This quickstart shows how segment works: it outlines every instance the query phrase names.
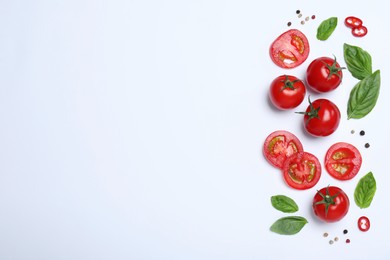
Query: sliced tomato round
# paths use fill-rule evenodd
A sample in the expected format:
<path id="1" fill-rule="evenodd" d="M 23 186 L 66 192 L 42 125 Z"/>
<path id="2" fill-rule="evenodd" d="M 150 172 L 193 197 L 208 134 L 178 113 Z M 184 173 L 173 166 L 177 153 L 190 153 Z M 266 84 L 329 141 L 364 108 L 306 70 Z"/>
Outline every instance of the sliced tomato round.
<path id="1" fill-rule="evenodd" d="M 263 149 L 263 153 L 265 157 L 270 163 L 276 167 L 281 169 L 286 159 L 287 158 L 296 153 L 303 151 L 303 147 L 299 139 L 295 135 L 290 132 L 283 130 L 279 130 L 270 134 L 266 139 L 264 143 Z"/>
<path id="2" fill-rule="evenodd" d="M 296 29 L 291 29 L 278 36 L 271 45 L 270 50 L 270 54 L 271 58 L 276 65 L 283 68 L 294 68 L 298 66 L 304 62 L 307 58 L 309 54 L 310 50 L 309 42 L 304 34 L 300 31 Z"/>
<path id="3" fill-rule="evenodd" d="M 317 157 L 307 152 L 300 152 L 294 154 L 287 159 L 286 160 L 283 167 L 283 174 L 285 182 L 291 187 L 299 190 L 303 190 L 311 188 L 317 184 L 320 178 L 321 174 L 321 165 Z"/>
<path id="4" fill-rule="evenodd" d="M 353 178 L 359 171 L 362 163 L 362 159 L 361 155 L 359 151 L 356 147 L 351 144 L 343 142 L 339 142 L 332 145 L 328 150 L 325 157 L 325 167 L 328 173 L 333 177 L 339 180 L 348 180 Z"/>

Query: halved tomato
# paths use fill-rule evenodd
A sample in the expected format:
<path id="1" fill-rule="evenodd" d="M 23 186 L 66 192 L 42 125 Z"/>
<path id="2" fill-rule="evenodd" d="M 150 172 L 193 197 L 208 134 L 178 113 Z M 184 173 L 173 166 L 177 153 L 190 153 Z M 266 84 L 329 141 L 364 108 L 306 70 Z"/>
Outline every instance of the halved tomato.
<path id="1" fill-rule="evenodd" d="M 356 147 L 351 144 L 343 142 L 339 142 L 332 145 L 328 150 L 325 157 L 325 167 L 329 174 L 333 177 L 339 180 L 348 180 L 353 178 L 359 171 L 362 163 L 362 159 L 361 155 L 359 151 Z"/>
<path id="2" fill-rule="evenodd" d="M 266 159 L 273 165 L 281 169 L 286 159 L 287 158 L 296 153 L 303 151 L 303 147 L 300 141 L 295 135 L 290 132 L 283 130 L 279 130 L 270 134 L 266 139 L 264 143 L 263 149 L 263 153 Z"/>
<path id="3" fill-rule="evenodd" d="M 294 154 L 287 159 L 284 164 L 283 169 L 283 174 L 285 182 L 291 187 L 295 189 L 302 190 L 308 189 L 316 185 L 320 178 L 321 174 L 321 166 L 319 161 L 317 157 L 307 152 L 300 152 Z"/>
<path id="4" fill-rule="evenodd" d="M 270 54 L 271 58 L 275 64 L 283 68 L 294 68 L 298 66 L 304 62 L 307 58 L 310 50 L 309 43 L 305 35 L 300 31 L 296 29 L 292 29 L 285 32 L 278 37 L 271 45 L 270 50 Z"/>

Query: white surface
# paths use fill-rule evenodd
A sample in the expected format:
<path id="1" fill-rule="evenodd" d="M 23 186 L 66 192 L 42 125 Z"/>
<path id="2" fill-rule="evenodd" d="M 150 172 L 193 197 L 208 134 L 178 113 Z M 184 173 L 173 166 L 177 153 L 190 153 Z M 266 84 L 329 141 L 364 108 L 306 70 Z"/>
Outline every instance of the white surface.
<path id="1" fill-rule="evenodd" d="M 389 179 L 387 151 L 390 144 L 388 120 L 390 39 L 388 10 L 375 1 L 355 1 L 347 4 L 342 1 L 283 1 L 274 6 L 257 1 L 0 1 L 0 256 L 1 260 L 89 259 L 285 259 L 390 259 L 389 190 Z M 346 120 L 346 107 L 349 91 L 356 82 L 346 71 L 343 85 L 332 93 L 324 95 L 339 105 L 343 117 L 339 130 L 330 137 L 317 139 L 306 136 L 301 129 L 301 116 L 291 112 L 277 112 L 267 103 L 267 88 L 272 79 L 280 74 L 289 73 L 302 77 L 309 62 L 316 57 L 336 55 L 343 66 L 342 46 L 344 42 L 360 46 L 371 53 L 374 69 L 381 69 L 382 85 L 379 101 L 371 114 L 362 120 Z M 358 177 L 348 182 L 338 182 L 324 172 L 319 184 L 309 191 L 298 191 L 287 188 L 277 170 L 264 161 L 261 152 L 262 142 L 270 132 L 279 129 L 293 131 L 301 140 L 306 150 L 322 158 L 330 144 L 339 141 L 348 141 L 360 148 L 364 161 Z M 307 61 L 296 69 L 285 71 L 272 64 L 267 50 L 274 38 L 286 30 L 288 21 L 307 35 L 311 44 L 311 52 Z M 316 190 L 329 184 L 341 186 L 350 195 L 351 207 L 346 219 L 334 224 L 321 224 L 310 214 L 310 202 Z M 281 236 L 270 232 L 269 227 L 276 219 L 286 215 L 271 208 L 270 195 L 285 194 L 295 199 L 301 208 L 297 214 L 307 218 L 309 223 L 297 236 Z M 371 208 L 361 210 L 354 204 L 352 194 L 358 179 L 372 170 L 379 186 Z M 327 42 L 315 40 L 315 31 L 321 21 L 332 16 L 339 17 L 339 26 Z M 350 15 L 361 17 L 369 30 L 368 36 L 360 39 L 354 38 L 343 24 L 343 19 Z M 368 233 L 358 232 L 355 221 L 362 215 L 370 216 L 372 227 Z M 315 14 L 317 18 L 301 26 L 295 12 L 299 8 L 305 16 Z M 326 231 L 341 240 L 331 246 L 321 235 Z M 367 131 L 364 137 L 349 132 L 353 129 Z M 341 233 L 346 227 L 351 232 L 346 236 Z M 366 141 L 372 145 L 368 150 L 363 147 Z M 296 110 L 305 110 L 306 102 Z M 344 242 L 347 237 L 351 239 L 351 245 Z"/>

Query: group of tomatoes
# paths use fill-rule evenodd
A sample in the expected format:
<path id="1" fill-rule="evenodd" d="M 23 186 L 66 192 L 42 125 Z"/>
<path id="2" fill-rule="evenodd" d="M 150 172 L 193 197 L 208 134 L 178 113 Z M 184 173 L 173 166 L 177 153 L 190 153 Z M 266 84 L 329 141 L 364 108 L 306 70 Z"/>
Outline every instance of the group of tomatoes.
<path id="1" fill-rule="evenodd" d="M 270 134 L 264 142 L 263 151 L 265 158 L 274 166 L 281 169 L 285 182 L 292 188 L 302 190 L 312 188 L 319 181 L 321 174 L 321 164 L 316 156 L 304 150 L 301 142 L 294 134 L 283 130 L 279 130 Z M 306 87 L 317 93 L 324 93 L 334 90 L 341 84 L 343 75 L 342 70 L 335 57 L 319 57 L 311 62 L 307 68 L 304 81 L 292 75 L 282 75 L 275 78 L 270 85 L 269 94 L 270 101 L 277 109 L 286 110 L 295 108 L 303 102 L 307 91 Z M 297 29 L 291 29 L 282 34 L 271 44 L 270 55 L 275 64 L 283 68 L 293 68 L 299 66 L 307 59 L 310 49 L 309 43 L 305 35 Z M 304 114 L 303 121 L 304 127 L 309 134 L 321 137 L 330 135 L 336 131 L 340 122 L 340 112 L 337 106 L 329 99 L 321 98 L 311 101 L 309 96 L 309 104 L 305 112 L 298 112 Z M 358 173 L 362 162 L 362 158 L 358 149 L 349 143 L 340 142 L 330 146 L 324 159 L 325 170 L 333 177 L 340 180 L 350 180 Z M 347 214 L 349 207 L 349 198 L 339 187 L 329 186 L 318 191 L 313 200 L 313 211 L 321 219 L 327 222 L 338 221 Z"/>

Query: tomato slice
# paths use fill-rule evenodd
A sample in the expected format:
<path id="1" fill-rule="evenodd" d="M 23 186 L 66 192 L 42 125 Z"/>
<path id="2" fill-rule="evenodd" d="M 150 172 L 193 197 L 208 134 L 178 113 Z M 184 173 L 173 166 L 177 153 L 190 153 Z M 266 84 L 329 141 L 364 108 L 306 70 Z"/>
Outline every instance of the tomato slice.
<path id="1" fill-rule="evenodd" d="M 317 157 L 307 152 L 300 152 L 294 154 L 287 159 L 284 164 L 283 169 L 283 173 L 284 179 L 289 186 L 295 189 L 302 190 L 308 189 L 316 185 L 320 178 L 321 174 L 321 166 L 319 161 Z"/>
<path id="2" fill-rule="evenodd" d="M 358 226 L 359 230 L 363 231 L 364 232 L 368 231 L 370 228 L 370 220 L 365 216 L 363 216 L 358 219 Z"/>
<path id="3" fill-rule="evenodd" d="M 286 159 L 287 158 L 296 153 L 303 151 L 303 147 L 299 139 L 295 135 L 290 132 L 283 130 L 279 130 L 270 134 L 266 139 L 264 143 L 263 149 L 263 153 L 265 157 L 270 163 L 276 167 L 281 169 Z"/>
<path id="4" fill-rule="evenodd" d="M 325 167 L 328 173 L 333 177 L 339 180 L 348 180 L 353 178 L 359 171 L 362 163 L 362 159 L 361 155 L 359 151 L 356 147 L 351 144 L 343 142 L 339 142 L 332 145 L 328 150 L 325 157 Z"/>
<path id="5" fill-rule="evenodd" d="M 274 63 L 280 67 L 285 68 L 294 68 L 298 66 L 304 62 L 307 58 L 309 54 L 310 48 L 309 43 L 305 35 L 300 31 L 296 29 L 292 29 L 287 31 L 282 34 L 271 44 L 270 51 L 270 56 Z"/>
<path id="6" fill-rule="evenodd" d="M 362 20 L 356 17 L 352 16 L 347 16 L 349 17 L 346 17 L 344 21 L 346 26 L 350 28 L 353 28 L 361 26 L 363 24 Z"/>
<path id="7" fill-rule="evenodd" d="M 361 37 L 365 36 L 368 32 L 367 28 L 365 26 L 361 25 L 362 26 L 354 27 L 352 30 L 352 35 L 354 35 L 356 37 Z"/>

